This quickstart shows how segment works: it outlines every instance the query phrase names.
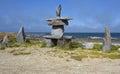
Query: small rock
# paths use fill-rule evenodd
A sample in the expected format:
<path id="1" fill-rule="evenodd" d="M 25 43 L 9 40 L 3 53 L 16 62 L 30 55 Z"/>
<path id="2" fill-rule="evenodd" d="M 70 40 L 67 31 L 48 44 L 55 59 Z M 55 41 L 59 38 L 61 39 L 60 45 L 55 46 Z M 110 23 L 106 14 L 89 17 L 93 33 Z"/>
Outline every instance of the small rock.
<path id="1" fill-rule="evenodd" d="M 6 36 L 4 36 L 2 43 L 2 45 L 0 46 L 4 47 L 8 46 L 8 42 L 9 42 L 7 34 Z"/>
<path id="2" fill-rule="evenodd" d="M 120 52 L 120 48 L 118 48 L 119 53 Z"/>
<path id="3" fill-rule="evenodd" d="M 83 48 L 85 48 L 92 49 L 94 45 L 94 44 L 90 42 L 86 42 L 82 44 Z"/>

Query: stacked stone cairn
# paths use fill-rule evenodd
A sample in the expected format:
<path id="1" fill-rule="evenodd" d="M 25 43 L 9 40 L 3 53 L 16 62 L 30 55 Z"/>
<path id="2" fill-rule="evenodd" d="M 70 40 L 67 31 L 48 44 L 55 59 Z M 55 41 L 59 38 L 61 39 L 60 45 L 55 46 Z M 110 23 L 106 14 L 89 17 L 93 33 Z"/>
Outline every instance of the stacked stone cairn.
<path id="1" fill-rule="evenodd" d="M 25 42 L 26 40 L 25 32 L 24 31 L 24 27 L 22 26 L 17 34 L 16 41 L 19 42 Z"/>
<path id="2" fill-rule="evenodd" d="M 61 5 L 59 5 L 56 10 L 56 18 L 53 18 L 47 19 L 48 25 L 52 26 L 52 28 L 51 35 L 44 36 L 46 42 L 46 46 L 63 46 L 61 47 L 68 45 L 70 45 L 72 37 L 73 36 L 63 36 L 64 32 L 64 25 L 68 25 L 68 20 L 71 20 L 71 18 L 67 18 L 61 17 Z"/>
<path id="3" fill-rule="evenodd" d="M 112 43 L 111 42 L 111 37 L 109 28 L 106 27 L 105 30 L 105 38 L 103 40 L 103 49 L 102 47 L 103 51 L 105 51 L 112 49 L 111 48 Z"/>

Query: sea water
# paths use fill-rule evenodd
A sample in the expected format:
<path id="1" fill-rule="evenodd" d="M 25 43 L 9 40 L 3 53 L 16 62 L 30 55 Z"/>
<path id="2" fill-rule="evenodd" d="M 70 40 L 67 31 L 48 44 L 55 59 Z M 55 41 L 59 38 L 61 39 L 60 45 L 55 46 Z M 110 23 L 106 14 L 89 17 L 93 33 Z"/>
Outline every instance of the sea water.
<path id="1" fill-rule="evenodd" d="M 64 33 L 65 36 L 73 36 L 75 38 L 101 38 L 105 37 L 105 33 Z M 50 33 L 44 32 L 27 32 L 26 34 L 31 37 L 40 38 L 46 35 L 50 35 Z M 114 39 L 120 39 L 120 33 L 111 33 L 111 37 Z"/>

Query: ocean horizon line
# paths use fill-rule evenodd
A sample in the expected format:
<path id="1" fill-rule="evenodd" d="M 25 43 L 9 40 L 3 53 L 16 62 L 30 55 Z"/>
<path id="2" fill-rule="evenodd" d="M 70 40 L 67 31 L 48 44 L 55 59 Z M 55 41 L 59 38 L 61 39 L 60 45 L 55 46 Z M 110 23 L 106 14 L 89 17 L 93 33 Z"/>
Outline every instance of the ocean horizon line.
<path id="1" fill-rule="evenodd" d="M 63 32 L 66 33 L 106 33 L 104 32 Z M 26 31 L 26 33 L 52 33 L 50 32 L 30 32 Z M 18 33 L 16 32 L 0 32 L 1 33 Z M 120 32 L 109 32 L 112 33 L 120 33 Z"/>

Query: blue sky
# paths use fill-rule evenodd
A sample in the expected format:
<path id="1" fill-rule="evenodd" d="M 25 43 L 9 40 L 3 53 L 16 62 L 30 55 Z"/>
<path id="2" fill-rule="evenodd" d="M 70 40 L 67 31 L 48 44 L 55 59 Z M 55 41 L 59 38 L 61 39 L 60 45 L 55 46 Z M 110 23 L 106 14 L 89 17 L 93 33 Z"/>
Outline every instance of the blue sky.
<path id="1" fill-rule="evenodd" d="M 48 26 L 47 23 L 46 19 L 54 17 L 52 18 L 54 18 L 56 14 L 55 13 L 56 8 L 60 3 L 62 6 L 62 11 L 61 16 L 66 17 L 70 17 L 74 19 L 72 20 L 70 20 L 68 26 L 65 26 L 65 32 L 104 32 L 104 28 L 107 27 L 109 27 L 112 33 L 113 32 L 120 32 L 120 0 L 0 0 L 0 31 L 3 32 L 16 32 L 19 30 L 20 26 L 24 26 L 26 32 L 50 32 L 51 30 L 51 26 Z"/>

